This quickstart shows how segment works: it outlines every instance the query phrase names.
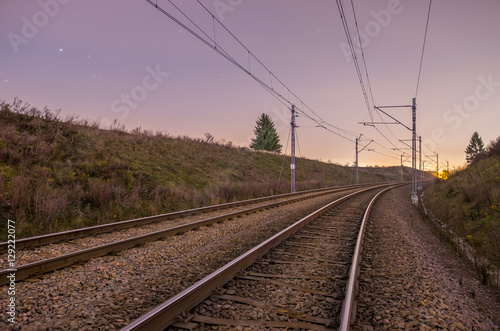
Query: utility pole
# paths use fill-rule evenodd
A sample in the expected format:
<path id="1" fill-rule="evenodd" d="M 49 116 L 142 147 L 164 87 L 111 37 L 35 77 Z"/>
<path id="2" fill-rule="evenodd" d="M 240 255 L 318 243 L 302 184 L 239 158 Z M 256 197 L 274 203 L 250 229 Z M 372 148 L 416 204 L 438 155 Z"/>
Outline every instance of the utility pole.
<path id="1" fill-rule="evenodd" d="M 436 175 L 439 176 L 439 157 L 437 153 L 435 153 L 436 155 L 436 163 L 437 167 L 436 171 Z"/>
<path id="2" fill-rule="evenodd" d="M 412 146 L 408 145 L 412 151 L 411 155 L 412 159 L 412 190 L 411 197 L 412 203 L 417 204 L 418 202 L 417 187 L 416 158 L 416 98 L 412 98 L 412 105 L 392 106 L 374 106 L 376 109 L 394 121 L 395 122 L 360 122 L 360 124 L 374 126 L 378 124 L 398 124 L 403 126 L 407 129 L 412 132 Z M 386 112 L 381 108 L 404 108 L 402 107 L 412 108 L 412 129 Z"/>
<path id="3" fill-rule="evenodd" d="M 425 170 L 425 159 L 423 162 L 423 167 L 421 169 L 421 185 L 423 182 L 423 173 Z"/>
<path id="4" fill-rule="evenodd" d="M 294 105 L 292 105 L 291 114 L 292 112 L 291 121 L 291 167 L 290 165 L 291 171 L 291 193 L 295 192 L 295 126 L 296 128 L 295 121 L 295 117 L 296 117 L 295 113 L 295 109 Z"/>
<path id="5" fill-rule="evenodd" d="M 417 181 L 416 163 L 417 161 L 416 152 L 417 154 L 416 143 L 417 138 L 416 131 L 416 98 L 412 98 L 412 125 L 413 123 L 412 130 L 412 191 L 411 195 L 412 203 L 416 205 L 418 204 Z"/>
<path id="6" fill-rule="evenodd" d="M 434 155 L 426 155 L 426 157 L 428 157 L 432 162 L 436 162 L 436 177 L 440 176 L 439 175 L 439 157 L 437 153 L 433 151 Z M 436 161 L 435 161 L 430 157 L 436 157 Z"/>
<path id="7" fill-rule="evenodd" d="M 355 147 L 356 155 L 355 163 L 356 169 L 356 177 L 355 184 L 358 184 L 358 145 L 359 139 L 360 139 L 362 134 L 361 134 L 359 138 L 357 138 L 356 139 Z"/>
<path id="8" fill-rule="evenodd" d="M 403 155 L 405 154 L 401 154 L 401 180 L 403 183 Z"/>
<path id="9" fill-rule="evenodd" d="M 422 180 L 423 182 L 422 173 L 422 155 L 421 136 L 419 136 L 419 164 L 420 174 L 421 172 L 420 180 L 418 188 L 418 190 L 422 190 L 423 186 Z"/>
<path id="10" fill-rule="evenodd" d="M 449 162 L 448 160 L 444 160 L 446 161 L 446 173 L 447 171 L 446 176 L 448 179 L 449 175 Z M 443 161 L 443 165 L 444 167 L 444 163 Z"/>
<path id="11" fill-rule="evenodd" d="M 408 159 L 412 156 L 408 156 L 407 158 L 403 160 L 404 155 L 405 157 L 405 153 L 404 151 L 402 155 L 401 153 L 401 181 L 404 181 L 404 162 L 408 161 Z M 398 150 L 400 149 L 393 148 L 393 150 Z"/>

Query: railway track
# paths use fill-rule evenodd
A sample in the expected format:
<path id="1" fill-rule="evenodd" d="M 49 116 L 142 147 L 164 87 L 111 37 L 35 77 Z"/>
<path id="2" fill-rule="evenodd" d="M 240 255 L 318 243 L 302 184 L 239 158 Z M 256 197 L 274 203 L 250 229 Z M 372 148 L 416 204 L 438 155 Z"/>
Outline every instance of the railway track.
<path id="1" fill-rule="evenodd" d="M 364 187 L 370 185 L 345 185 L 347 186 L 334 187 L 297 192 L 239 201 L 197 208 L 181 211 L 158 215 L 141 218 L 116 222 L 95 226 L 65 231 L 49 234 L 26 238 L 16 240 L 16 250 L 35 247 L 83 237 L 96 235 L 154 223 L 205 213 L 206 213 L 255 204 L 269 202 L 267 201 L 279 200 L 336 190 L 351 189 L 357 187 Z M 8 242 L 0 242 L 0 253 L 7 252 Z"/>
<path id="2" fill-rule="evenodd" d="M 166 328 L 204 330 L 216 325 L 220 328 L 232 329 L 236 327 L 329 330 L 336 328 L 348 331 L 354 303 L 354 291 L 357 277 L 364 227 L 372 206 L 380 194 L 394 186 L 364 189 L 347 195 L 324 206 L 289 226 L 171 298 L 122 329 L 122 331 L 139 330 L 162 330 Z"/>
<path id="3" fill-rule="evenodd" d="M 277 208 L 269 208 L 225 222 L 216 222 L 209 226 L 204 226 L 195 231 L 189 231 L 181 235 L 168 237 L 94 259 L 16 283 L 16 309 L 18 322 L 15 327 L 20 330 L 39 330 L 48 326 L 52 329 L 97 330 L 112 330 L 124 327 L 166 300 L 174 296 L 253 247 L 321 207 L 352 192 L 361 190 L 357 188 L 350 191 L 335 192 L 309 199 L 285 204 Z M 0 329 L 9 322 L 0 316 Z"/>
<path id="4" fill-rule="evenodd" d="M 16 280 L 21 280 L 49 272 L 98 257 L 117 252 L 170 236 L 176 235 L 202 227 L 237 218 L 270 208 L 276 208 L 280 206 L 334 193 L 342 192 L 359 187 L 354 185 L 316 190 L 255 199 L 201 208 L 144 218 L 114 223 L 41 236 L 17 240 L 16 244 L 18 263 L 25 263 L 17 267 Z M 6 276 L 10 274 L 10 270 L 1 270 L 0 275 L 0 286 L 8 283 Z M 195 222 L 191 221 L 187 216 L 202 214 Z M 90 236 L 91 240 L 78 240 L 77 238 Z M 207 219 L 202 216 L 215 213 L 216 216 L 210 215 Z M 220 211 L 229 210 L 231 211 L 221 215 Z M 2 243 L 0 247 L 5 250 L 6 243 Z M 35 248 L 41 245 L 46 245 L 46 248 Z M 114 235 L 105 235 L 111 231 Z M 183 222 L 187 224 L 176 225 Z M 56 243 L 62 241 L 62 245 Z"/>

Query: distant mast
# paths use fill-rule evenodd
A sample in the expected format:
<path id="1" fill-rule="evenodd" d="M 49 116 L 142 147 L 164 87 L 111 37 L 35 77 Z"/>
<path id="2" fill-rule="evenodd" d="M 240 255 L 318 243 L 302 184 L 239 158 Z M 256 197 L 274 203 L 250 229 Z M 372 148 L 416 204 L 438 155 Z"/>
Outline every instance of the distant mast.
<path id="1" fill-rule="evenodd" d="M 294 105 L 292 105 L 291 112 L 292 113 L 291 120 L 291 166 L 290 164 L 291 172 L 291 193 L 295 192 L 295 140 L 295 109 Z"/>

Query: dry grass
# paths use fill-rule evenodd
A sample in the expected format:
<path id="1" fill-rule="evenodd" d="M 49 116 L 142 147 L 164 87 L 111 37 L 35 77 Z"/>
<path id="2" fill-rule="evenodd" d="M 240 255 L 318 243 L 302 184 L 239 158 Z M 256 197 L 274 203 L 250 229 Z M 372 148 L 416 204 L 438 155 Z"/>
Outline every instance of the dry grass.
<path id="1" fill-rule="evenodd" d="M 246 148 L 233 147 L 231 142 L 218 142 L 208 133 L 205 139 L 195 139 L 184 136 L 172 137 L 166 134 L 149 132 L 137 128 L 128 133 L 118 122 L 107 128 L 100 128 L 99 123 L 69 117 L 64 119 L 47 109 L 39 110 L 16 99 L 12 104 L 0 103 L 0 219 L 11 218 L 17 222 L 18 237 L 23 237 L 151 215 L 200 206 L 274 194 L 282 162 L 282 155 L 254 152 Z M 301 158 L 297 158 L 296 188 L 301 190 L 353 183 L 353 169 Z M 372 174 L 368 171 L 360 171 L 361 182 L 398 180 L 398 174 Z M 290 190 L 290 168 L 285 166 L 279 187 L 279 194 Z M 0 240 L 5 240 L 6 236 L 3 232 Z M 290 164 L 288 156 L 284 164 Z"/>
<path id="2" fill-rule="evenodd" d="M 500 138 L 496 141 L 491 143 L 487 150 L 481 154 L 466 168 L 450 176 L 447 181 L 438 181 L 426 191 L 426 203 L 435 215 L 449 226 L 459 236 L 465 240 L 476 250 L 476 261 L 482 261 L 481 257 L 486 257 L 494 266 L 500 266 Z M 484 283 L 488 282 L 486 270 L 489 267 L 487 263 L 476 263 L 478 274 Z"/>

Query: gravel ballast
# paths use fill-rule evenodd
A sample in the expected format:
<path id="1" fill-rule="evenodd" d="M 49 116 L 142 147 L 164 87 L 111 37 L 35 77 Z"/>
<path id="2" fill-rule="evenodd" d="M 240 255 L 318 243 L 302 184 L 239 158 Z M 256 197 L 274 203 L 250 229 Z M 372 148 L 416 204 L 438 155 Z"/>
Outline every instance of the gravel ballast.
<path id="1" fill-rule="evenodd" d="M 84 249 L 93 247 L 150 233 L 163 230 L 168 228 L 223 215 L 278 202 L 286 201 L 295 198 L 311 195 L 312 194 L 299 194 L 293 197 L 279 198 L 269 201 L 252 203 L 247 205 L 227 208 L 216 211 L 198 213 L 193 215 L 142 225 L 96 235 L 88 236 L 41 246 L 19 250 L 16 253 L 16 263 L 18 266 L 62 255 L 72 253 Z M 5 262 L 0 258 L 1 263 Z"/>
<path id="2" fill-rule="evenodd" d="M 410 203 L 410 191 L 408 187 L 402 187 L 388 192 L 379 200 L 369 223 L 359 283 L 357 318 L 354 330 L 383 330 L 387 329 L 416 330 L 499 330 L 500 306 L 493 290 L 481 285 L 474 273 L 447 245 L 435 236 L 429 223 L 421 218 L 417 208 Z"/>
<path id="3" fill-rule="evenodd" d="M 16 285 L 16 325 L 7 322 L 7 314 L 2 314 L 0 321 L 0 329 L 9 327 L 15 330 L 113 330 L 121 328 L 156 306 L 275 233 L 316 209 L 347 193 L 343 192 L 306 200 L 278 208 L 267 210 L 176 236 L 92 260 L 84 264 L 56 271 L 39 278 L 21 282 Z M 7 287 L 3 286 L 1 291 L 7 293 Z"/>

